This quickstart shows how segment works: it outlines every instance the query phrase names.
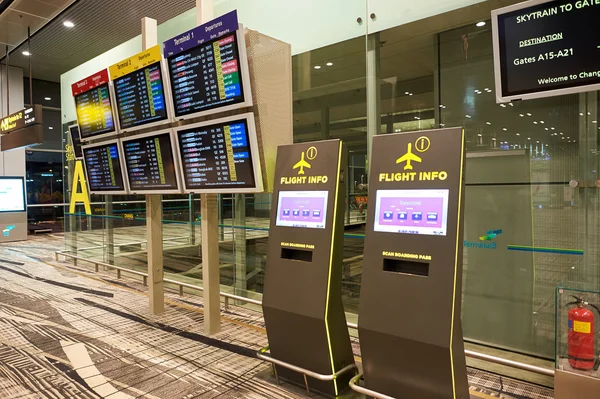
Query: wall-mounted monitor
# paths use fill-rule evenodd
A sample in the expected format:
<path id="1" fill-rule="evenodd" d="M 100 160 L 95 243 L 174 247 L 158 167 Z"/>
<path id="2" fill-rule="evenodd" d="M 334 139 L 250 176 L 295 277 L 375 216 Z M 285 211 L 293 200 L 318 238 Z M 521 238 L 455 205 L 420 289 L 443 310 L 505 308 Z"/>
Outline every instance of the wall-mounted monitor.
<path id="1" fill-rule="evenodd" d="M 600 9 L 594 1 L 550 0 L 532 0 L 492 11 L 492 20 L 496 90 L 497 102 L 504 102 L 563 95 L 600 89 L 600 32 L 594 28 L 600 17 Z"/>
<path id="2" fill-rule="evenodd" d="M 69 132 L 71 139 L 73 147 L 73 150 L 76 158 L 80 159 L 84 156 L 83 155 L 81 147 L 81 142 L 79 130 L 79 126 L 77 124 L 73 124 L 68 126 Z"/>
<path id="3" fill-rule="evenodd" d="M 129 188 L 131 193 L 181 193 L 181 187 L 175 152 L 176 145 L 171 129 L 135 136 L 122 140 L 123 155 L 124 155 Z"/>
<path id="4" fill-rule="evenodd" d="M 449 189 L 411 189 L 409 190 L 377 190 L 374 226 L 374 230 L 378 232 L 414 234 L 447 236 L 447 220 Z"/>
<path id="5" fill-rule="evenodd" d="M 26 200 L 25 181 L 24 177 L 0 176 L 0 213 L 17 212 L 26 212 Z"/>
<path id="6" fill-rule="evenodd" d="M 234 116 L 180 127 L 176 129 L 177 147 L 182 166 L 184 188 L 186 192 L 197 193 L 209 192 L 220 193 L 249 193 L 262 191 L 262 178 L 254 117 L 252 112 Z"/>
<path id="7" fill-rule="evenodd" d="M 95 145 L 83 146 L 82 148 L 84 159 L 87 183 L 91 194 L 127 194 L 127 190 L 123 173 L 123 160 L 118 140 L 111 140 Z"/>
<path id="8" fill-rule="evenodd" d="M 328 191 L 280 191 L 278 200 L 277 209 L 276 226 L 325 229 L 326 225 L 326 215 L 327 209 Z"/>
<path id="9" fill-rule="evenodd" d="M 176 120 L 195 118 L 199 116 L 252 106 L 252 97 L 248 64 L 243 28 L 237 24 L 237 17 L 228 22 L 225 15 L 225 21 L 219 28 L 219 32 L 210 36 L 206 32 L 205 27 L 201 26 L 183 34 L 165 43 L 165 53 L 169 75 L 171 90 L 173 94 L 173 109 Z M 206 25 L 215 26 L 214 20 Z M 183 41 L 182 45 L 174 45 Z M 224 27 L 229 23 L 230 28 Z"/>
<path id="10" fill-rule="evenodd" d="M 119 131 L 127 132 L 165 124 L 170 121 L 170 112 L 167 103 L 169 95 L 164 82 L 163 64 L 161 60 L 114 79 L 113 82 L 118 120 Z"/>
<path id="11" fill-rule="evenodd" d="M 108 71 L 104 70 L 73 84 L 72 89 L 75 105 L 80 137 L 82 141 L 110 136 L 116 132 L 116 128 L 113 115 L 113 105 L 111 99 Z"/>

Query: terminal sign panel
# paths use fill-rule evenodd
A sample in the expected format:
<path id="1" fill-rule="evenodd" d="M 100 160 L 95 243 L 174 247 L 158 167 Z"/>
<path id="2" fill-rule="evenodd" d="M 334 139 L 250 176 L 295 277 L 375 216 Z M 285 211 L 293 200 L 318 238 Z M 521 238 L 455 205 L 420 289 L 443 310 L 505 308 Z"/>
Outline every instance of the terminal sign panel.
<path id="1" fill-rule="evenodd" d="M 496 85 L 498 101 L 544 97 L 598 89 L 600 84 L 600 31 L 594 28 L 600 18 L 600 2 L 588 0 L 560 0 L 544 2 L 527 2 L 497 10 L 493 12 L 496 77 Z"/>
<path id="2" fill-rule="evenodd" d="M 178 147 L 183 168 L 183 174 L 186 190 L 194 192 L 201 190 L 213 190 L 217 192 L 227 192 L 223 190 L 261 191 L 262 186 L 255 128 L 253 114 L 244 115 L 221 119 L 213 122 L 190 125 L 177 129 Z"/>
<path id="3" fill-rule="evenodd" d="M 179 191 L 179 187 L 176 170 L 170 131 L 168 130 L 162 133 L 139 136 L 132 139 L 123 141 L 123 148 L 127 171 L 129 187 L 132 192 L 151 191 Z"/>
<path id="4" fill-rule="evenodd" d="M 109 85 L 109 79 L 107 70 L 103 70 L 95 74 L 72 85 L 72 94 L 74 95 L 78 125 L 79 123 L 80 136 L 83 140 L 100 136 L 115 131 Z"/>
<path id="5" fill-rule="evenodd" d="M 134 130 L 141 127 L 147 127 L 151 124 L 154 125 L 169 118 L 166 105 L 166 99 L 161 62 L 160 47 L 156 46 L 110 67 L 111 78 L 114 84 L 120 130 Z"/>
<path id="6" fill-rule="evenodd" d="M 239 29 L 236 12 L 234 11 L 164 42 L 164 54 L 167 60 L 172 91 L 175 117 L 179 119 L 190 118 L 204 114 L 249 106 L 253 103 L 249 80 L 248 64 L 243 33 Z"/>
<path id="7" fill-rule="evenodd" d="M 240 67 L 240 59 L 236 35 L 235 33 L 220 39 L 197 47 L 172 57 L 168 61 L 173 92 L 174 108 L 176 117 L 182 116 L 222 106 L 244 102 L 244 95 Z"/>
<path id="8" fill-rule="evenodd" d="M 121 163 L 121 156 L 117 141 L 113 141 L 96 146 L 88 146 L 83 148 L 88 184 L 91 192 L 106 193 L 125 192 Z"/>

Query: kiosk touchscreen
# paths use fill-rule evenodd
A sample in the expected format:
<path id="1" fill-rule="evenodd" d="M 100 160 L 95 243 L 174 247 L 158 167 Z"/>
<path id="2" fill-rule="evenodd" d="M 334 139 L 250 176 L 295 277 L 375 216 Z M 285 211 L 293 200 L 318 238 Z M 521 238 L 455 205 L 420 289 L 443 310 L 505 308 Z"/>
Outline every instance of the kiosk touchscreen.
<path id="1" fill-rule="evenodd" d="M 364 374 L 364 384 L 367 389 L 396 398 L 443 399 L 469 399 L 461 320 L 462 244 L 463 227 L 462 209 L 464 154 L 464 136 L 462 128 L 454 128 L 375 136 L 372 148 L 374 156 L 370 164 L 369 197 L 373 199 L 374 206 L 369 207 L 365 235 L 364 259 L 358 325 Z"/>
<path id="2" fill-rule="evenodd" d="M 354 363 L 341 296 L 342 260 L 344 225 L 344 199 L 345 185 L 343 173 L 345 169 L 345 153 L 340 139 L 320 142 L 280 146 L 277 153 L 275 182 L 271 214 L 270 233 L 263 299 L 263 309 L 271 355 L 274 359 L 324 375 L 331 375 Z M 311 389 L 335 396 L 348 385 L 351 374 L 345 374 L 332 381 L 321 381 L 308 377 L 306 383 Z M 280 366 L 275 366 L 279 376 L 300 384 L 305 384 L 303 375 Z"/>

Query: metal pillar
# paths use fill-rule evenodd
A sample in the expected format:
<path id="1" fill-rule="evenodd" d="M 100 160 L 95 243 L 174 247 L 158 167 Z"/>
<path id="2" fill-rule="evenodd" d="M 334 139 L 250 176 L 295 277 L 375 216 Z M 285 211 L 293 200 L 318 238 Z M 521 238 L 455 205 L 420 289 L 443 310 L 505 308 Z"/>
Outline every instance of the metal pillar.
<path id="1" fill-rule="evenodd" d="M 190 233 L 189 240 L 189 244 L 191 245 L 195 245 L 195 209 L 194 196 L 193 194 L 189 194 L 188 198 L 189 210 L 189 235 Z"/>
<path id="2" fill-rule="evenodd" d="M 113 215 L 113 203 L 112 196 L 106 194 L 105 199 L 105 230 L 106 234 L 105 245 L 104 261 L 109 264 L 114 265 L 114 222 L 112 217 Z"/>
<path id="3" fill-rule="evenodd" d="M 218 219 L 217 194 L 201 194 L 202 240 L 202 263 L 204 310 L 204 330 L 207 335 L 212 335 L 220 332 L 220 281 L 218 227 Z M 196 20 L 198 25 L 208 21 L 213 18 L 213 0 L 196 0 Z"/>
<path id="4" fill-rule="evenodd" d="M 148 277 L 150 312 L 153 314 L 159 314 L 164 312 L 164 289 L 163 252 L 162 217 L 162 199 L 161 195 L 152 194 L 154 195 L 146 195 L 147 242 L 148 272 Z M 144 50 L 157 45 L 157 21 L 146 17 L 142 19 L 142 46 Z"/>
<path id="5" fill-rule="evenodd" d="M 234 233 L 234 247 L 233 247 L 235 256 L 234 273 L 234 294 L 243 296 L 247 288 L 247 283 L 246 242 L 246 230 L 240 226 L 245 226 L 246 207 L 244 194 L 236 194 L 234 197 L 234 226 L 238 226 L 233 229 Z"/>
<path id="6" fill-rule="evenodd" d="M 380 55 L 380 36 L 378 32 L 367 36 L 366 74 L 367 102 L 367 161 L 366 165 L 368 170 L 371 158 L 372 144 L 373 136 L 379 134 L 381 129 L 381 98 L 380 75 L 380 67 L 379 63 Z"/>

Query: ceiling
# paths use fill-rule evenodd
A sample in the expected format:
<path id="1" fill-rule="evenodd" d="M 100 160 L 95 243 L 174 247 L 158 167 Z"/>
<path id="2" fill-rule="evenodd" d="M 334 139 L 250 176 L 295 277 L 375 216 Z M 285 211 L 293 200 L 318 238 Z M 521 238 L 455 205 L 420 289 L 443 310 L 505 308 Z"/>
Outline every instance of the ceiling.
<path id="1" fill-rule="evenodd" d="M 10 52 L 27 40 L 29 27 L 32 35 L 40 30 L 61 12 L 76 0 L 0 0 L 0 57 L 5 57 L 7 47 Z"/>
<path id="2" fill-rule="evenodd" d="M 23 68 L 25 76 L 29 73 L 29 57 L 23 55 L 21 51 L 28 50 L 25 40 L 27 36 L 27 26 L 31 26 L 32 31 L 31 46 L 33 78 L 58 82 L 61 74 L 107 51 L 140 34 L 140 22 L 143 17 L 155 18 L 160 24 L 194 7 L 196 0 L 29 0 L 14 0 L 7 10 L 0 15 L 0 42 L 11 41 L 10 65 Z M 6 63 L 5 50 L 0 49 L 0 62 Z M 71 21 L 76 25 L 72 28 L 65 28 L 63 21 Z M 8 0 L 0 0 L 0 11 L 3 3 L 12 2 Z"/>

